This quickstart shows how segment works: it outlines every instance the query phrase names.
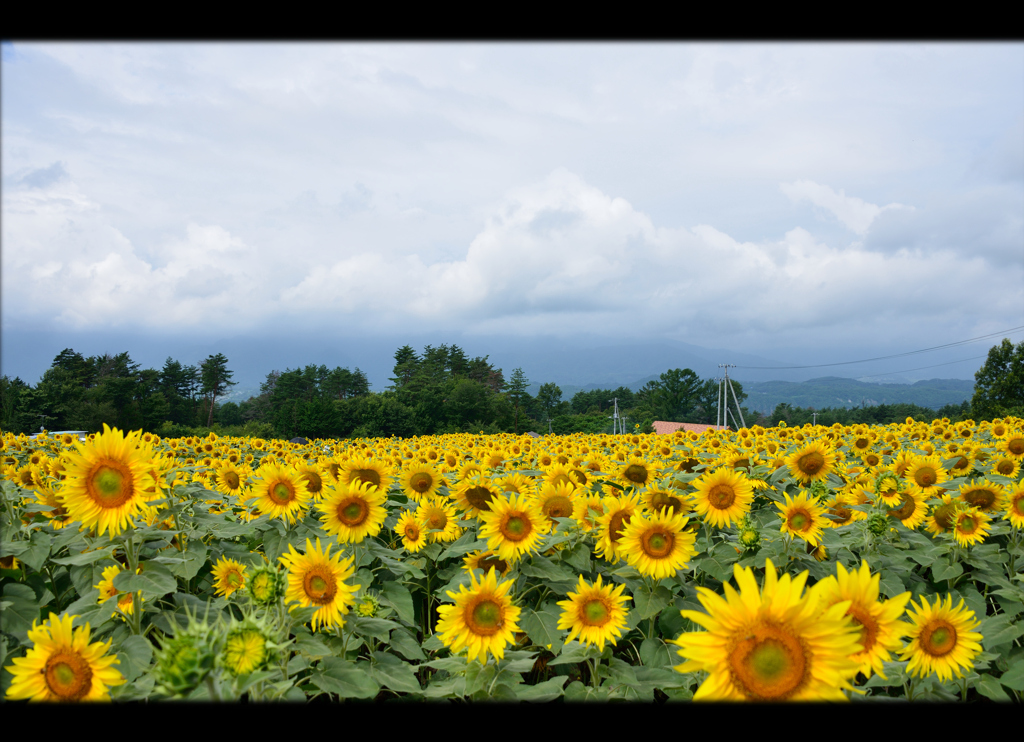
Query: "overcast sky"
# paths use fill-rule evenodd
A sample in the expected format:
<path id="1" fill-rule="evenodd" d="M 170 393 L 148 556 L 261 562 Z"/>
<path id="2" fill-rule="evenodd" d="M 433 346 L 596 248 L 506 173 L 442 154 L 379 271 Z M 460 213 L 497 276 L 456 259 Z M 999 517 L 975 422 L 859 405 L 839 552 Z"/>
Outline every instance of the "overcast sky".
<path id="1" fill-rule="evenodd" d="M 670 339 L 806 363 L 839 361 L 924 348 L 1024 325 L 1024 44 L 36 44 L 4 43 L 2 51 L 2 330 L 120 331 L 170 337 L 250 334 L 269 343 L 276 333 L 314 333 L 327 342 L 349 336 L 446 336 L 471 351 L 472 337 L 546 336 L 638 341 Z M 926 375 L 970 377 L 980 364 L 973 362 Z M 959 350 L 962 356 L 984 354 L 984 345 Z"/>

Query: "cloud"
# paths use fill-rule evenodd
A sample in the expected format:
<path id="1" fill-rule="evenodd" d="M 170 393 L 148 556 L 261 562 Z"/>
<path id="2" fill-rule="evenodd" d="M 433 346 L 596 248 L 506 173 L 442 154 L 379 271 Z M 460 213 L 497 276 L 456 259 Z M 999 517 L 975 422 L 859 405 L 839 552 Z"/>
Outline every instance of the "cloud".
<path id="1" fill-rule="evenodd" d="M 31 171 L 20 179 L 20 184 L 33 188 L 43 189 L 68 179 L 69 175 L 63 162 L 55 162 L 49 166 L 44 168 L 39 168 Z"/>
<path id="2" fill-rule="evenodd" d="M 854 196 L 846 196 L 845 191 L 841 190 L 837 193 L 829 187 L 807 179 L 790 183 L 780 183 L 781 190 L 795 203 L 807 201 L 831 213 L 850 230 L 861 236 L 866 234 L 874 221 L 883 211 L 895 209 L 909 209 L 913 208 L 897 203 L 892 203 L 882 207 L 872 204 Z"/>

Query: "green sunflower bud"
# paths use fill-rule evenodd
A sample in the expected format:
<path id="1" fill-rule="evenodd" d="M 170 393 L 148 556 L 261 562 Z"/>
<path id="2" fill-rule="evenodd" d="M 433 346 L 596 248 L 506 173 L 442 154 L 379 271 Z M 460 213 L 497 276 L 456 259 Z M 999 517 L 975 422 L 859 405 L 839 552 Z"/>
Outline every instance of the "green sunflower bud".
<path id="1" fill-rule="evenodd" d="M 760 541 L 760 534 L 757 530 L 747 529 L 740 532 L 740 542 L 746 549 L 752 551 L 758 548 Z"/>
<path id="2" fill-rule="evenodd" d="M 163 640 L 161 649 L 156 652 L 155 672 L 156 688 L 161 693 L 172 696 L 184 696 L 200 684 L 214 667 L 216 656 L 215 648 L 220 632 L 218 628 L 209 626 L 205 619 L 199 623 L 190 615 L 188 627 L 177 629 L 173 637 L 168 637 Z"/>
<path id="3" fill-rule="evenodd" d="M 379 614 L 381 605 L 379 600 L 375 594 L 367 592 L 357 599 L 354 608 L 356 614 L 362 617 L 375 617 Z"/>
<path id="4" fill-rule="evenodd" d="M 285 577 L 274 567 L 267 564 L 256 569 L 252 574 L 251 578 L 247 581 L 246 588 L 252 601 L 256 604 L 265 606 L 275 604 L 285 593 Z"/>
<path id="5" fill-rule="evenodd" d="M 228 630 L 218 663 L 234 676 L 246 675 L 266 667 L 271 658 L 271 633 L 263 623 L 250 619 L 233 626 Z"/>
<path id="6" fill-rule="evenodd" d="M 868 520 L 868 528 L 871 533 L 876 536 L 882 536 L 888 531 L 889 525 L 887 515 L 879 513 L 873 513 Z"/>

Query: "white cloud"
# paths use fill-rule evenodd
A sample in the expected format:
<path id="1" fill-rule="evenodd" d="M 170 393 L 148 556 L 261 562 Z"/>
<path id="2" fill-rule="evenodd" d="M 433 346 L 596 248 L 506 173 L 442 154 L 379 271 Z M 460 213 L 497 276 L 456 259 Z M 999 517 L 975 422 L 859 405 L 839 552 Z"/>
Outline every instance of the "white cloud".
<path id="1" fill-rule="evenodd" d="M 781 189 L 795 204 L 805 200 L 831 213 L 850 230 L 861 236 L 866 234 L 874 221 L 883 211 L 894 209 L 909 209 L 913 208 L 897 203 L 892 203 L 881 207 L 853 196 L 847 196 L 842 188 L 837 194 L 831 187 L 809 180 L 803 180 L 790 183 L 780 183 Z"/>

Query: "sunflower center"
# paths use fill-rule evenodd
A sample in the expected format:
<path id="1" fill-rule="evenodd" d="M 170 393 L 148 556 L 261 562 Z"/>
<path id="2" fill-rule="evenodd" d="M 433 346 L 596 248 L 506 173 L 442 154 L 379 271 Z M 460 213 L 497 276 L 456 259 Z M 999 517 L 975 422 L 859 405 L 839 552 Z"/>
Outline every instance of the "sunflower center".
<path id="1" fill-rule="evenodd" d="M 240 484 L 240 479 L 237 473 L 233 471 L 229 471 L 222 474 L 221 477 L 230 490 L 234 490 L 238 489 Z"/>
<path id="2" fill-rule="evenodd" d="M 716 509 L 724 510 L 729 508 L 735 500 L 735 493 L 732 487 L 726 484 L 718 484 L 712 487 L 708 495 L 708 501 L 710 506 Z"/>
<path id="3" fill-rule="evenodd" d="M 1008 441 L 1007 448 L 1012 454 L 1017 455 L 1024 454 L 1024 438 L 1017 437 Z"/>
<path id="4" fill-rule="evenodd" d="M 788 521 L 789 528 L 795 531 L 800 532 L 807 530 L 809 528 L 812 521 L 811 517 L 806 513 L 802 511 L 798 511 L 791 514 Z"/>
<path id="5" fill-rule="evenodd" d="M 820 453 L 816 451 L 805 454 L 800 457 L 797 462 L 798 469 L 803 473 L 807 475 L 812 475 L 816 474 L 822 469 L 825 464 L 825 457 Z"/>
<path id="6" fill-rule="evenodd" d="M 580 469 L 571 469 L 570 473 L 577 481 L 577 483 L 583 486 L 586 486 L 588 482 L 588 479 L 584 471 Z"/>
<path id="7" fill-rule="evenodd" d="M 73 701 L 81 699 L 90 691 L 93 672 L 87 660 L 76 651 L 63 648 L 48 659 L 45 665 L 44 672 L 45 683 L 52 694 L 61 700 Z"/>
<path id="8" fill-rule="evenodd" d="M 93 501 L 103 508 L 116 508 L 131 499 L 134 493 L 133 480 L 130 470 L 123 463 L 111 461 L 104 461 L 94 468 L 87 482 L 87 491 Z"/>
<path id="9" fill-rule="evenodd" d="M 952 518 L 955 509 L 952 504 L 944 504 L 935 509 L 933 516 L 935 524 L 945 531 L 951 527 L 953 522 Z"/>
<path id="10" fill-rule="evenodd" d="M 854 622 L 860 629 L 860 639 L 862 646 L 862 652 L 868 652 L 874 647 L 876 640 L 878 628 L 877 622 L 868 614 L 860 608 L 851 605 L 847 612 Z"/>
<path id="11" fill-rule="evenodd" d="M 916 501 L 906 492 L 901 493 L 902 503 L 900 507 L 889 511 L 890 516 L 903 521 L 911 517 L 914 513 L 916 509 Z"/>
<path id="12" fill-rule="evenodd" d="M 410 523 L 405 526 L 404 533 L 405 531 L 405 536 L 409 541 L 414 542 L 418 540 L 420 536 L 420 531 L 419 527 L 412 523 Z"/>
<path id="13" fill-rule="evenodd" d="M 864 457 L 865 463 L 869 466 L 877 466 L 880 460 L 876 454 L 869 454 Z"/>
<path id="14" fill-rule="evenodd" d="M 977 523 L 975 518 L 970 515 L 964 515 L 961 519 L 958 525 L 958 530 L 965 535 L 973 534 L 977 529 Z"/>
<path id="15" fill-rule="evenodd" d="M 544 514 L 550 518 L 563 518 L 570 517 L 572 512 L 572 504 L 568 497 L 560 495 L 551 498 L 545 503 L 544 510 Z"/>
<path id="16" fill-rule="evenodd" d="M 627 479 L 635 483 L 642 484 L 646 482 L 649 476 L 648 470 L 643 465 L 637 464 L 631 464 L 624 469 L 623 476 Z"/>
<path id="17" fill-rule="evenodd" d="M 448 520 L 447 516 L 442 510 L 432 510 L 426 521 L 426 524 L 430 530 L 443 530 L 446 528 Z"/>
<path id="18" fill-rule="evenodd" d="M 673 514 L 679 513 L 683 508 L 683 503 L 677 498 L 666 492 L 660 491 L 655 491 L 651 496 L 651 508 L 656 512 L 666 508 L 671 508 Z"/>
<path id="19" fill-rule="evenodd" d="M 937 479 L 937 473 L 932 467 L 924 466 L 918 469 L 914 475 L 915 482 L 922 487 L 928 487 L 934 485 Z"/>
<path id="20" fill-rule="evenodd" d="M 495 556 L 487 556 L 480 559 L 478 563 L 479 568 L 485 572 L 489 571 L 492 567 L 496 570 L 496 572 L 503 575 L 508 570 L 508 566 L 507 562 Z"/>
<path id="21" fill-rule="evenodd" d="M 306 472 L 303 476 L 309 491 L 314 494 L 319 493 L 323 487 L 323 479 L 315 472 Z"/>
<path id="22" fill-rule="evenodd" d="M 362 482 L 371 484 L 373 486 L 380 487 L 381 481 L 380 473 L 373 469 L 353 469 L 351 475 L 351 479 L 356 479 Z"/>
<path id="23" fill-rule="evenodd" d="M 1011 460 L 1003 459 L 998 462 L 996 466 L 996 471 L 1003 476 L 1008 476 L 1012 473 L 1014 466 L 1013 462 Z"/>
<path id="24" fill-rule="evenodd" d="M 507 540 L 518 542 L 526 538 L 532 530 L 532 526 L 529 520 L 519 515 L 513 515 L 505 520 L 500 531 Z"/>
<path id="25" fill-rule="evenodd" d="M 352 498 L 341 502 L 337 508 L 337 515 L 339 520 L 345 525 L 349 527 L 355 527 L 360 525 L 365 522 L 369 515 L 369 509 L 363 500 L 356 498 Z"/>
<path id="26" fill-rule="evenodd" d="M 921 634 L 919 643 L 922 649 L 933 657 L 940 657 L 946 655 L 955 648 L 957 641 L 957 631 L 952 625 L 940 618 L 924 628 Z"/>
<path id="27" fill-rule="evenodd" d="M 311 602 L 317 605 L 326 605 L 332 602 L 337 591 L 337 585 L 335 576 L 321 567 L 314 567 L 304 575 L 304 590 Z"/>
<path id="28" fill-rule="evenodd" d="M 472 506 L 478 510 L 486 511 L 490 511 L 490 503 L 493 498 L 493 494 L 487 487 L 479 486 L 475 486 L 468 489 L 465 494 L 466 499 Z"/>
<path id="29" fill-rule="evenodd" d="M 242 583 L 242 578 L 238 571 L 233 570 L 228 573 L 226 577 L 226 581 L 228 585 L 235 588 L 239 587 Z"/>
<path id="30" fill-rule="evenodd" d="M 808 667 L 806 652 L 798 639 L 780 627 L 767 624 L 753 627 L 736 643 L 728 658 L 733 681 L 749 697 L 761 700 L 779 700 L 787 698 L 799 690 L 806 678 Z"/>
<path id="31" fill-rule="evenodd" d="M 294 496 L 294 489 L 290 483 L 282 482 L 277 482 L 268 489 L 268 496 L 276 505 L 286 505 L 291 502 Z"/>
<path id="32" fill-rule="evenodd" d="M 428 473 L 422 472 L 418 472 L 411 477 L 409 481 L 410 487 L 417 492 L 421 494 L 427 492 L 433 486 L 433 479 Z"/>
<path id="33" fill-rule="evenodd" d="M 483 600 L 474 607 L 470 613 L 469 619 L 466 623 L 472 632 L 478 635 L 493 635 L 499 631 L 501 624 L 501 607 L 496 603 L 489 600 Z"/>
<path id="34" fill-rule="evenodd" d="M 613 514 L 609 522 L 609 537 L 612 542 L 619 542 L 625 525 L 630 521 L 631 514 L 624 511 L 620 511 Z"/>
<path id="35" fill-rule="evenodd" d="M 963 499 L 971 505 L 984 510 L 990 509 L 997 499 L 995 492 L 982 488 L 978 488 L 964 492 Z"/>
<path id="36" fill-rule="evenodd" d="M 673 534 L 658 530 L 646 532 L 642 537 L 642 549 L 647 556 L 654 558 L 663 558 L 670 554 L 673 548 L 675 539 Z"/>
<path id="37" fill-rule="evenodd" d="M 567 473 L 559 473 L 551 476 L 550 483 L 553 485 L 573 485 L 575 484 Z"/>
<path id="38" fill-rule="evenodd" d="M 852 511 L 842 503 L 838 503 L 829 509 L 829 513 L 834 516 L 833 525 L 844 525 L 852 519 Z"/>
<path id="39" fill-rule="evenodd" d="M 604 602 L 598 599 L 594 599 L 585 603 L 581 612 L 581 617 L 584 623 L 590 626 L 602 626 L 610 620 L 610 612 Z"/>

